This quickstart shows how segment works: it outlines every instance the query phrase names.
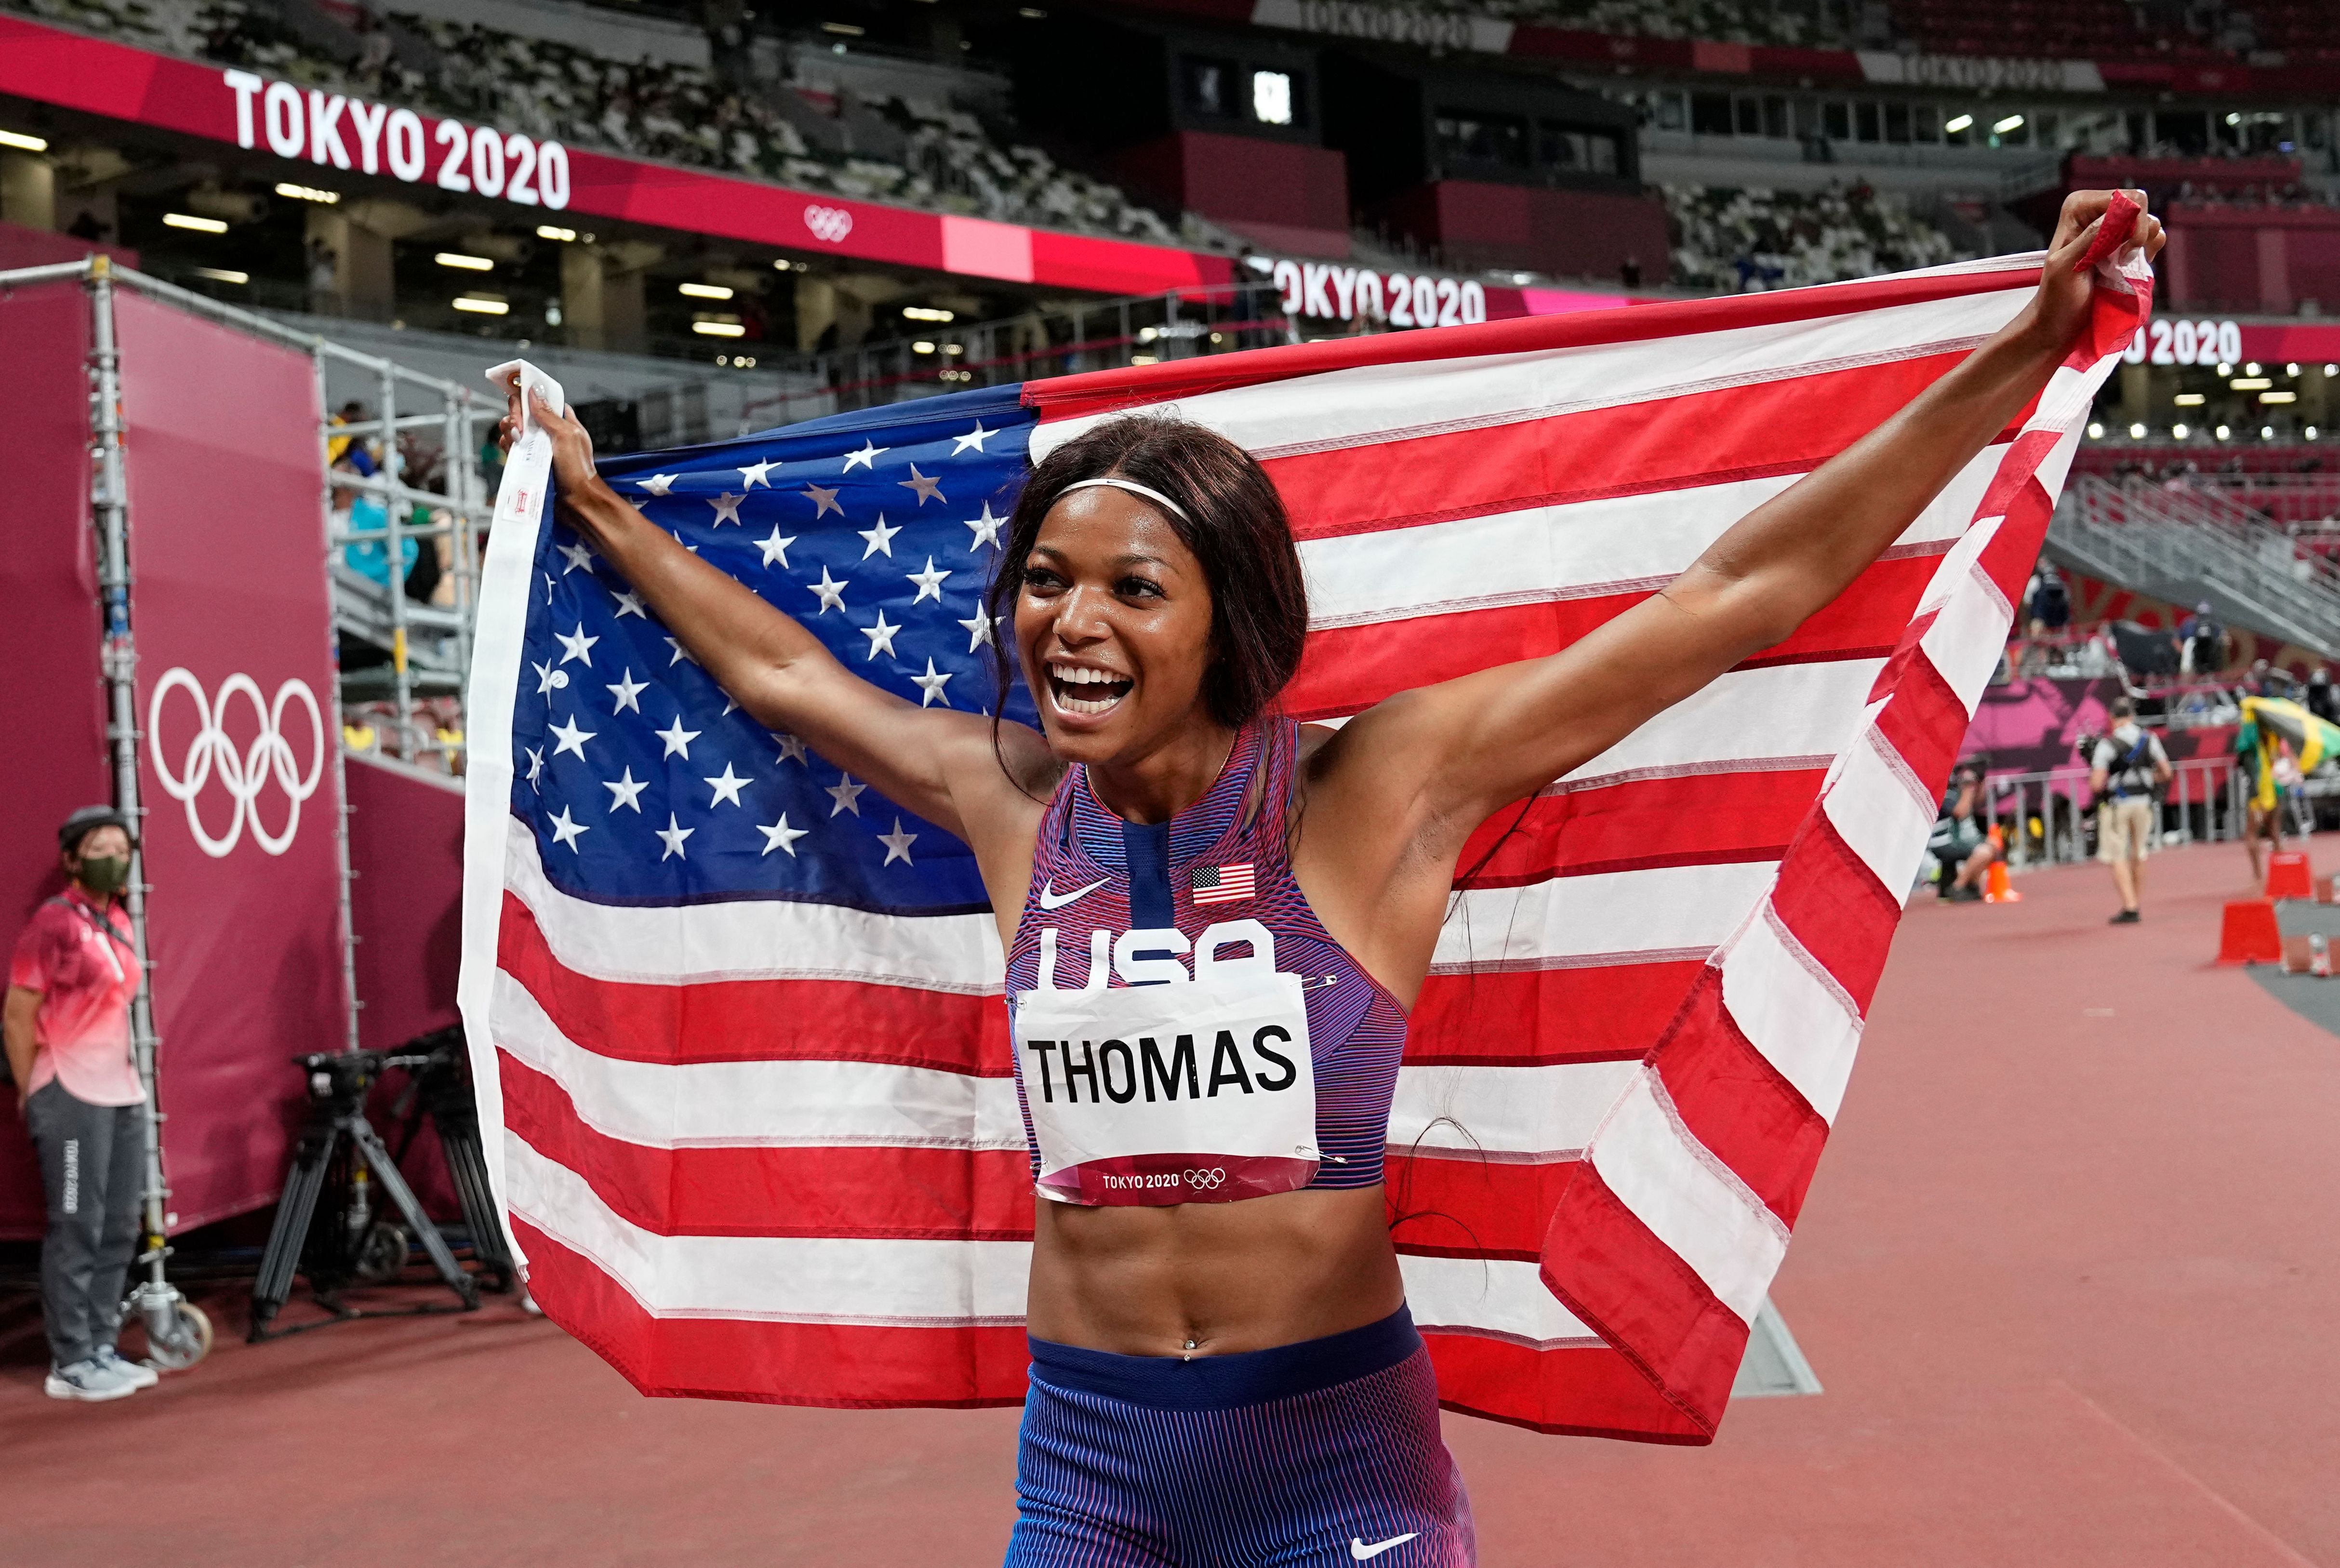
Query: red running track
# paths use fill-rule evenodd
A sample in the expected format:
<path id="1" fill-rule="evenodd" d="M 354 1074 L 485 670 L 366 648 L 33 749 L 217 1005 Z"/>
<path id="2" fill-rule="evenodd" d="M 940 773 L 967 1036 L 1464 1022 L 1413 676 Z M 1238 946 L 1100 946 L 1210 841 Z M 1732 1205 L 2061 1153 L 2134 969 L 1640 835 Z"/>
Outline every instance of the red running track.
<path id="1" fill-rule="evenodd" d="M 2144 926 L 2108 929 L 2109 880 L 2093 866 L 2023 877 L 2018 907 L 1919 905 L 1903 925 L 1850 1092 L 1774 1295 L 1828 1392 L 1740 1404 L 1703 1451 L 1547 1438 L 1451 1415 L 1447 1433 L 1472 1484 L 1487 1568 L 2062 1565 L 2340 1565 L 2340 1044 L 2235 972 L 2212 968 L 2220 900 L 2242 890 L 2242 851 L 2222 845 L 2154 859 Z M 225 1342 L 203 1367 L 120 1404 L 68 1407 L 41 1398 L 38 1328 L 18 1301 L 0 1319 L 0 1562 L 112 1568 L 135 1551 L 178 1568 L 500 1563 L 996 1565 L 1011 1522 L 1015 1413 L 845 1413 L 643 1400 L 559 1331 L 498 1305 L 475 1316 L 350 1325 L 257 1349 Z"/>

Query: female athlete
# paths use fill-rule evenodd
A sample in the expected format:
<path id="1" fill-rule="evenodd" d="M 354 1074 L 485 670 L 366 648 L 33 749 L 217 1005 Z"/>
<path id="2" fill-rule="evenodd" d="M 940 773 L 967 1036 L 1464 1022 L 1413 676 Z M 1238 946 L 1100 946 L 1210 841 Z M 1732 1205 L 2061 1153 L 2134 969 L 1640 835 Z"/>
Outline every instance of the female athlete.
<path id="1" fill-rule="evenodd" d="M 999 919 L 1018 1077 L 1039 1195 L 1027 1303 L 1033 1361 L 1009 1564 L 1192 1568 L 1379 1561 L 1386 1568 L 1473 1562 L 1469 1503 L 1442 1440 L 1432 1369 L 1406 1311 L 1381 1187 L 1383 1149 L 1409 1009 L 1425 977 L 1465 838 L 1494 811 L 1557 779 L 1795 628 L 1840 592 L 2044 386 L 2087 318 L 2091 278 L 2077 269 L 2111 198 L 2098 191 L 2066 202 L 2042 284 L 2018 319 L 1859 442 L 1726 531 L 1675 582 L 1563 650 L 1395 695 L 1337 729 L 1283 719 L 1274 703 L 1298 664 L 1308 615 L 1299 561 L 1276 491 L 1245 452 L 1200 427 L 1144 417 L 1106 422 L 1041 461 L 1021 491 L 987 608 L 1010 622 L 1040 729 L 917 706 L 864 683 L 788 617 L 687 551 L 598 479 L 583 428 L 540 403 L 564 511 L 743 709 L 969 843 Z M 2127 243 L 2157 253 L 2160 223 L 2139 213 Z"/>

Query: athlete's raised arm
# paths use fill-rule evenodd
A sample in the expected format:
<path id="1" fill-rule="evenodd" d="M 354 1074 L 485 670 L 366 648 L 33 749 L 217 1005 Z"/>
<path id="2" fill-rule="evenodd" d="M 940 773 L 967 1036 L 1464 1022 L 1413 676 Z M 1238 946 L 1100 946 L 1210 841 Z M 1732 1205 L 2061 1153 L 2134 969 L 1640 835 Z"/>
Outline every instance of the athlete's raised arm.
<path id="1" fill-rule="evenodd" d="M 1312 787 L 1407 819 L 1401 831 L 1433 858 L 1457 851 L 1467 834 L 1493 811 L 1561 778 L 1751 655 L 1783 640 L 1839 593 L 1898 539 L 1948 481 L 2044 388 L 2087 319 L 2092 280 L 2075 264 L 2088 250 L 2114 193 L 2087 191 L 2067 199 L 2038 293 L 2015 320 L 1869 434 L 1730 528 L 1669 586 L 1555 655 L 1502 666 L 1401 694 L 1357 719 L 1317 753 Z M 2139 211 L 2129 238 L 2151 257 L 2163 243 L 2159 221 Z"/>
<path id="2" fill-rule="evenodd" d="M 872 784 L 888 798 L 974 844 L 981 858 L 997 829 L 1037 813 L 1056 768 L 1038 732 L 1015 722 L 1000 725 L 996 757 L 991 721 L 977 714 L 919 707 L 853 674 L 797 621 L 690 551 L 616 492 L 594 470 L 590 438 L 575 417 L 533 398 L 532 415 L 550 435 L 560 514 L 604 556 L 722 689 L 759 722 L 798 736 L 833 765 Z M 500 434 L 509 447 L 519 418 L 516 392 Z"/>

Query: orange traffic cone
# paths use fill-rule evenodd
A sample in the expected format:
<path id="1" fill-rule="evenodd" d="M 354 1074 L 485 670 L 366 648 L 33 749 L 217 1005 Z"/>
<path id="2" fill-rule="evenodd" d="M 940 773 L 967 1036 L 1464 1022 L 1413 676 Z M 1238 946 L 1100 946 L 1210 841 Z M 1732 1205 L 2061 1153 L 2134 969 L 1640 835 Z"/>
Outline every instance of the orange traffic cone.
<path id="1" fill-rule="evenodd" d="M 2265 894 L 2270 899 L 2299 898 L 2311 899 L 2315 896 L 2309 857 L 2304 850 L 2272 853 L 2269 858 Z"/>
<path id="2" fill-rule="evenodd" d="M 1995 824 L 1989 830 L 1989 838 L 1995 852 L 1991 864 L 1987 868 L 1985 897 L 1986 901 L 1996 904 L 2020 901 L 2023 895 L 2011 888 L 2009 873 L 2004 858 L 2004 836 L 2001 829 Z"/>
<path id="3" fill-rule="evenodd" d="M 2225 905 L 2218 964 L 2228 965 L 2282 961 L 2283 947 L 2273 902 L 2266 898 L 2228 902 Z"/>

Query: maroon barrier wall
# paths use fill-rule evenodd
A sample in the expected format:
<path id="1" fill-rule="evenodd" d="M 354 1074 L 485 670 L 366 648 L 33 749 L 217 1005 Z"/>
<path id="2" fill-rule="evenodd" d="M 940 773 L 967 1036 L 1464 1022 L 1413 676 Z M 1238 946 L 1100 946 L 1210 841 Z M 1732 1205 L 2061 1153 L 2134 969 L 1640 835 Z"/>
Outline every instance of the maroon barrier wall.
<path id="1" fill-rule="evenodd" d="M 95 563 L 88 515 L 86 352 L 90 306 L 79 283 L 64 283 L 0 294 L 0 343 L 6 344 L 6 372 L 0 380 L 0 729 L 16 739 L 20 764 L 11 769 L 0 823 L 0 939 L 10 947 L 38 902 L 62 889 L 54 829 L 73 808 L 113 799 L 105 741 Z M 36 1237 L 44 1226 L 39 1175 L 11 1090 L 0 1090 L 0 1238 Z"/>
<path id="2" fill-rule="evenodd" d="M 15 269 L 80 260 L 92 253 L 104 253 L 124 266 L 137 267 L 138 252 L 124 247 L 86 242 L 64 233 L 0 221 L 0 268 Z"/>
<path id="3" fill-rule="evenodd" d="M 461 779 L 400 762 L 352 752 L 345 769 L 350 800 L 353 926 L 361 938 L 356 956 L 361 1045 L 390 1051 L 427 1032 L 460 1023 L 455 995 L 460 958 L 463 795 Z M 459 1218 L 460 1208 L 433 1127 L 426 1125 L 400 1159 L 402 1172 L 433 1218 Z M 394 1153 L 402 1151 L 391 1112 L 407 1079 L 393 1074 L 375 1098 L 371 1112 Z"/>
<path id="4" fill-rule="evenodd" d="M 142 759 L 151 953 L 166 1151 L 178 1230 L 266 1206 L 279 1194 L 304 1091 L 291 1055 L 342 1048 L 346 1035 L 330 722 L 336 676 L 326 576 L 317 386 L 308 357 L 124 292 L 116 294 L 126 440 L 139 720 L 147 732 Z"/>
<path id="5" fill-rule="evenodd" d="M 347 759 L 354 928 L 362 938 L 356 954 L 361 1045 L 389 1051 L 424 1033 L 460 1022 L 455 996 L 460 954 L 463 796 L 461 780 L 396 762 L 352 753 Z"/>

